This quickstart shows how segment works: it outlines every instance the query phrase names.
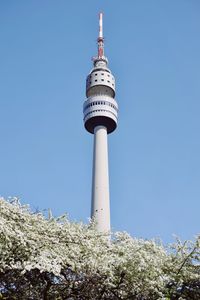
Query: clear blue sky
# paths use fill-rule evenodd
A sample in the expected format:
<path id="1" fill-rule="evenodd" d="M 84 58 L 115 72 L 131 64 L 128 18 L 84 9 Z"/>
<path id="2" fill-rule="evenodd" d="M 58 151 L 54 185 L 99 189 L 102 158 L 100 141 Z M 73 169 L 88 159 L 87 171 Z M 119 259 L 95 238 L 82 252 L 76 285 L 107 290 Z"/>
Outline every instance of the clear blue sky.
<path id="1" fill-rule="evenodd" d="M 109 66 L 116 78 L 117 92 L 116 96 L 120 109 L 118 129 L 109 136 L 111 215 L 113 230 L 125 230 L 134 236 L 146 238 L 159 237 L 165 242 L 173 241 L 173 233 L 184 239 L 192 239 L 200 230 L 200 109 L 200 1 L 179 0 L 153 1 L 130 0 L 122 1 L 93 1 L 12 0 L 0 2 L 0 188 L 0 196 L 19 196 L 23 203 L 29 203 L 33 209 L 51 208 L 55 216 L 67 212 L 72 220 L 87 222 L 90 212 L 90 203 L 93 136 L 84 130 L 82 119 L 82 105 L 85 98 L 85 79 L 92 66 L 91 57 L 96 54 L 96 41 L 98 30 L 98 11 L 104 11 L 105 52 L 109 60 Z"/>

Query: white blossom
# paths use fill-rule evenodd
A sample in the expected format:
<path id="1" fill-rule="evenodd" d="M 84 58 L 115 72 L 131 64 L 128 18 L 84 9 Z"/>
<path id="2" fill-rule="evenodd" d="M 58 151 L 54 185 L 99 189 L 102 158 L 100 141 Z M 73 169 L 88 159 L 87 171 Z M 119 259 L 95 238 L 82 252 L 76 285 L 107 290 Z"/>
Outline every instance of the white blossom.
<path id="1" fill-rule="evenodd" d="M 50 211 L 47 219 L 40 213 L 32 213 L 27 205 L 21 205 L 18 198 L 12 198 L 7 201 L 0 197 L 0 273 L 5 274 L 10 271 L 19 272 L 20 276 L 37 271 L 42 275 L 53 277 L 52 286 L 56 286 L 55 295 L 59 294 L 59 287 L 63 285 L 68 287 L 69 297 L 76 299 L 73 293 L 81 291 L 88 297 L 79 299 L 92 299 L 96 293 L 103 293 L 101 299 L 171 299 L 173 293 L 179 293 L 187 283 L 200 282 L 200 240 L 198 236 L 195 242 L 181 242 L 178 238 L 175 244 L 165 248 L 160 241 L 137 239 L 124 232 L 113 233 L 110 243 L 107 237 L 96 232 L 94 225 L 91 221 L 88 225 L 70 222 L 65 215 L 54 219 Z M 188 299 L 181 295 L 182 299 Z"/>

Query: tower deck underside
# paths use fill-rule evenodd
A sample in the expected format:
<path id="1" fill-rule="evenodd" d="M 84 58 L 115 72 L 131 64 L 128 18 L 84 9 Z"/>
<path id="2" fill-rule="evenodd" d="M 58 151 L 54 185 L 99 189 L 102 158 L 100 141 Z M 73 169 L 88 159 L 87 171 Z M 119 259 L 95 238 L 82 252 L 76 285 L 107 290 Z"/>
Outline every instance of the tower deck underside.
<path id="1" fill-rule="evenodd" d="M 83 110 L 84 112 L 84 121 L 85 127 L 90 133 L 94 133 L 94 130 L 95 126 L 99 126 L 101 125 L 106 127 L 107 128 L 107 132 L 110 133 L 114 131 L 117 125 L 117 117 L 118 107 L 117 103 L 114 99 L 109 96 L 105 95 L 95 95 L 97 96 L 92 96 L 90 97 L 85 101 Z"/>

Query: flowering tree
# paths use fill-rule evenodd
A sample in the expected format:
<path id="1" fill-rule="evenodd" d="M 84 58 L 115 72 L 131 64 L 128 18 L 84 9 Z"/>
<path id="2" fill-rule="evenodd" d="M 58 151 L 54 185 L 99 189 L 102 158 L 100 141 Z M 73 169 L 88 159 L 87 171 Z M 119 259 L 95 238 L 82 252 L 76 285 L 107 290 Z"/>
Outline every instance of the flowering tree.
<path id="1" fill-rule="evenodd" d="M 69 222 L 66 216 L 45 218 L 41 213 L 31 213 L 28 206 L 20 205 L 18 199 L 14 198 L 7 202 L 1 197 L 0 202 L 0 299 L 18 299 L 22 300 L 55 299 L 81 299 L 136 299 L 140 300 L 155 299 L 190 299 L 195 300 L 200 299 L 200 237 L 194 242 L 183 242 L 177 240 L 175 244 L 166 248 L 161 243 L 133 238 L 126 233 L 115 233 L 110 241 L 107 237 L 96 232 L 94 224 L 85 225 L 81 223 L 75 223 Z"/>

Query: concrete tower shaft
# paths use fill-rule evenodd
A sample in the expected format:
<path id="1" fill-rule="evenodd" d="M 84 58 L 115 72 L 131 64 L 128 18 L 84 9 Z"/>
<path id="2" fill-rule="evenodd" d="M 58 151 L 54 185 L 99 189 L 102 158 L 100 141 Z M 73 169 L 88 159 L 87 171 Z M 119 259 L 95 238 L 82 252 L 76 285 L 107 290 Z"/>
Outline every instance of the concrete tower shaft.
<path id="1" fill-rule="evenodd" d="M 103 22 L 103 16 L 100 12 L 99 19 L 99 35 L 97 40 L 98 48 L 97 56 L 93 58 L 93 68 L 87 77 L 86 84 L 86 99 L 83 106 L 84 121 L 84 125 L 87 131 L 94 134 L 93 170 L 92 193 L 92 200 L 91 217 L 96 219 L 97 226 L 97 230 L 101 232 L 110 232 L 110 211 L 109 188 L 108 159 L 107 135 L 115 130 L 117 126 L 118 110 L 118 105 L 115 99 L 115 79 L 108 67 L 108 61 L 104 53 Z"/>
<path id="2" fill-rule="evenodd" d="M 92 188 L 92 192 L 91 213 L 91 217 L 96 219 L 97 230 L 101 232 L 110 232 L 110 212 L 109 189 L 109 183 L 108 160 L 108 154 L 107 135 L 107 131 L 106 127 L 102 126 L 96 126 L 94 130 L 94 135 L 93 158 L 93 165 Z"/>

